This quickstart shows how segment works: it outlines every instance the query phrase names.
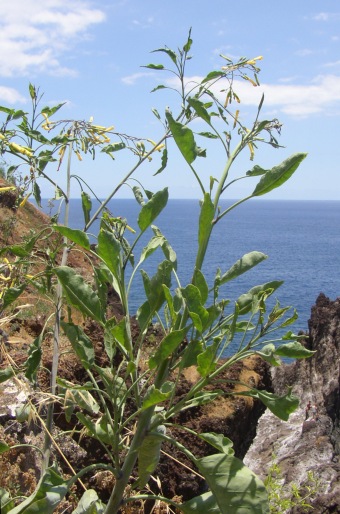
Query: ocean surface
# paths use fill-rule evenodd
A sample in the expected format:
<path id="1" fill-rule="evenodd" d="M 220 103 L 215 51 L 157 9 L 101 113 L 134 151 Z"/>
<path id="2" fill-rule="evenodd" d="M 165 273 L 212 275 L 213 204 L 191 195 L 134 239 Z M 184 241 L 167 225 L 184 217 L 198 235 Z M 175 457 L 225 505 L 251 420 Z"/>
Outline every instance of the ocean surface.
<path id="1" fill-rule="evenodd" d="M 294 306 L 297 310 L 299 317 L 293 328 L 295 334 L 300 330 L 307 330 L 312 306 L 320 292 L 333 299 L 340 297 L 340 201 L 299 201 L 253 200 L 241 205 L 220 221 L 215 227 L 203 270 L 210 286 L 219 267 L 223 274 L 244 254 L 254 250 L 260 251 L 268 255 L 267 259 L 250 271 L 221 288 L 224 297 L 234 302 L 238 297 L 255 285 L 274 280 L 283 280 L 284 284 L 272 296 L 280 301 L 281 306 Z M 199 207 L 198 200 L 169 200 L 168 205 L 154 223 L 166 237 L 177 254 L 178 264 L 178 274 L 183 287 L 189 282 L 192 274 L 197 246 L 198 217 Z M 140 207 L 135 200 L 114 199 L 108 205 L 112 215 L 126 218 L 129 225 L 137 230 L 137 218 Z M 144 300 L 142 282 L 139 274 L 137 274 L 129 301 L 132 314 Z M 81 201 L 75 198 L 71 203 L 70 227 L 75 228 L 83 228 L 84 224 Z M 150 259 L 143 263 L 142 268 L 152 275 L 164 255 L 159 249 Z M 153 233 L 149 232 L 134 253 L 137 263 L 140 249 L 144 247 Z M 98 230 L 98 223 L 90 228 L 93 241 Z M 231 204 L 231 200 L 221 201 L 222 209 Z M 126 231 L 126 235 L 131 242 L 134 236 Z M 43 210 L 51 214 L 46 202 Z"/>

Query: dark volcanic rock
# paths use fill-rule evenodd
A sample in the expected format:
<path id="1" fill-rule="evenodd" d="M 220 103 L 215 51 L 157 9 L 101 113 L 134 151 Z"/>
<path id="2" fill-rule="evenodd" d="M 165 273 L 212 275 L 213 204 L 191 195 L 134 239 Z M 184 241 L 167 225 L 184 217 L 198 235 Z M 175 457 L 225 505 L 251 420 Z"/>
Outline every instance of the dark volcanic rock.
<path id="1" fill-rule="evenodd" d="M 333 301 L 320 294 L 312 311 L 309 323 L 309 335 L 305 346 L 316 352 L 312 358 L 272 369 L 273 390 L 279 394 L 284 394 L 288 386 L 292 386 L 294 392 L 300 399 L 300 407 L 290 418 L 288 422 L 280 421 L 267 410 L 260 420 L 255 440 L 245 458 L 245 463 L 254 471 L 264 478 L 272 464 L 272 455 L 275 453 L 285 484 L 293 482 L 302 486 L 307 480 L 307 472 L 312 471 L 315 478 L 319 480 L 318 493 L 316 498 L 312 503 L 314 513 L 329 513 L 340 512 L 340 464 L 339 460 L 340 438 L 339 418 L 340 404 L 339 392 L 340 378 L 339 374 L 340 340 L 340 299 Z M 316 406 L 316 415 L 306 417 L 306 407 L 309 400 Z"/>

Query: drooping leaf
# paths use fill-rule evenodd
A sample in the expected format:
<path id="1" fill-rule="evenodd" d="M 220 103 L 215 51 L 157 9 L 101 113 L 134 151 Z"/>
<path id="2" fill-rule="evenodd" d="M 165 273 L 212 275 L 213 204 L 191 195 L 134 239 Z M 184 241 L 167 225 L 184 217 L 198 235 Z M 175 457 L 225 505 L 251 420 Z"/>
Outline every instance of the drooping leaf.
<path id="1" fill-rule="evenodd" d="M 242 295 L 238 298 L 237 302 L 239 309 L 239 314 L 242 315 L 248 313 L 252 308 L 253 301 L 255 297 L 257 297 L 266 291 L 268 295 L 272 294 L 275 290 L 283 284 L 283 281 L 273 281 L 261 285 L 255 286 L 246 293 Z"/>
<path id="2" fill-rule="evenodd" d="M 198 434 L 199 438 L 200 438 L 207 442 L 222 453 L 229 455 L 234 455 L 233 442 L 227 437 L 223 436 L 223 434 L 219 434 L 211 432 L 212 433 L 204 433 Z"/>
<path id="3" fill-rule="evenodd" d="M 290 178 L 296 170 L 307 155 L 306 153 L 296 153 L 289 157 L 285 160 L 279 165 L 274 167 L 263 175 L 259 182 L 253 191 L 252 196 L 260 196 L 266 194 L 276 188 L 280 186 Z"/>
<path id="4" fill-rule="evenodd" d="M 166 117 L 173 137 L 177 145 L 185 160 L 190 164 L 195 160 L 198 154 L 198 148 L 195 141 L 193 133 L 188 127 L 174 120 L 170 112 L 166 110 Z"/>
<path id="5" fill-rule="evenodd" d="M 84 493 L 79 502 L 75 510 L 73 510 L 72 514 L 103 514 L 105 509 L 105 505 L 99 499 L 97 494 L 94 489 L 87 489 Z"/>
<path id="6" fill-rule="evenodd" d="M 161 364 L 166 358 L 170 356 L 183 341 L 190 327 L 191 326 L 187 326 L 180 330 L 175 330 L 166 335 L 158 347 L 155 353 L 149 360 L 149 364 L 150 370 Z"/>
<path id="7" fill-rule="evenodd" d="M 83 248 L 87 250 L 90 250 L 90 243 L 87 235 L 84 231 L 77 229 L 72 229 L 72 228 L 61 225 L 53 225 L 54 229 L 65 237 L 66 237 L 71 241 L 77 244 Z"/>
<path id="8" fill-rule="evenodd" d="M 82 329 L 81 327 L 72 323 L 68 323 L 61 321 L 61 325 L 72 346 L 73 349 L 81 361 L 85 369 L 89 369 L 93 366 L 95 357 L 94 350 L 92 342 Z"/>
<path id="9" fill-rule="evenodd" d="M 184 514 L 265 514 L 269 513 L 268 499 L 266 488 L 260 479 L 238 459 L 230 455 L 222 454 L 216 454 L 196 460 L 196 464 L 200 472 L 204 477 L 209 485 L 210 491 L 192 499 L 178 506 Z"/>
<path id="10" fill-rule="evenodd" d="M 42 352 L 41 344 L 42 344 L 44 332 L 42 331 L 40 335 L 36 338 L 30 346 L 28 352 L 28 359 L 26 360 L 25 367 L 26 368 L 25 375 L 28 380 L 32 382 L 36 380 L 36 375 L 41 362 Z"/>
<path id="11" fill-rule="evenodd" d="M 177 61 L 177 53 L 172 50 L 166 47 L 164 48 L 159 48 L 152 51 L 151 53 L 162 52 L 166 53 L 171 59 L 174 63 L 175 65 Z"/>
<path id="12" fill-rule="evenodd" d="M 142 232 L 146 230 L 153 222 L 166 206 L 168 199 L 168 187 L 162 190 L 155 193 L 152 197 L 147 203 L 143 205 L 138 217 L 138 225 Z"/>
<path id="13" fill-rule="evenodd" d="M 82 207 L 84 216 L 85 224 L 86 226 L 90 220 L 90 215 L 92 207 L 92 202 L 91 198 L 87 192 L 83 191 L 81 193 Z"/>
<path id="14" fill-rule="evenodd" d="M 244 255 L 225 273 L 218 279 L 218 285 L 221 285 L 227 282 L 236 278 L 249 270 L 257 265 L 264 260 L 267 259 L 267 255 L 257 251 L 253 251 Z"/>
<path id="15" fill-rule="evenodd" d="M 98 238 L 97 252 L 98 254 L 109 269 L 115 277 L 119 274 L 120 264 L 120 254 L 121 248 L 120 244 L 112 232 L 108 231 L 102 228 L 99 233 Z"/>
<path id="16" fill-rule="evenodd" d="M 255 398 L 260 399 L 265 406 L 274 414 L 281 419 L 285 421 L 289 420 L 289 415 L 296 410 L 299 404 L 299 399 L 291 393 L 291 389 L 290 387 L 287 394 L 282 396 L 272 393 L 266 391 L 262 391 L 253 389 L 237 393 L 238 395 L 245 396 L 249 396 Z"/>
<path id="17" fill-rule="evenodd" d="M 2 309 L 6 308 L 18 298 L 26 288 L 26 284 L 23 284 L 18 287 L 11 287 L 5 290 L 2 299 L 3 300 Z"/>
<path id="18" fill-rule="evenodd" d="M 160 173 L 166 168 L 168 160 L 168 152 L 167 148 L 164 148 L 162 154 L 161 162 L 161 166 L 154 175 L 155 176 Z"/>
<path id="19" fill-rule="evenodd" d="M 99 298 L 89 285 L 85 282 L 82 276 L 76 274 L 74 270 L 66 266 L 59 266 L 54 270 L 63 288 L 64 293 L 69 303 L 73 306 L 80 310 L 81 313 L 101 323 L 104 321 L 104 313 Z"/>
<path id="20" fill-rule="evenodd" d="M 160 425 L 155 428 L 151 434 L 146 435 L 138 451 L 138 485 L 141 489 L 146 485 L 149 480 L 151 475 L 154 471 L 159 463 L 161 446 L 163 441 L 161 436 L 166 434 L 166 428 L 164 425 Z"/>
<path id="21" fill-rule="evenodd" d="M 210 115 L 208 111 L 206 109 L 204 103 L 196 98 L 192 97 L 188 97 L 188 103 L 194 110 L 199 117 L 205 121 L 210 125 L 211 124 Z"/>
<path id="22" fill-rule="evenodd" d="M 208 298 L 209 289 L 204 275 L 201 270 L 197 269 L 195 269 L 194 274 L 193 283 L 199 290 L 201 297 L 201 301 L 203 305 L 204 305 Z"/>
<path id="23" fill-rule="evenodd" d="M 315 354 L 315 351 L 309 350 L 299 342 L 295 341 L 290 343 L 284 344 L 276 348 L 276 355 L 289 358 L 298 359 L 308 358 Z"/>

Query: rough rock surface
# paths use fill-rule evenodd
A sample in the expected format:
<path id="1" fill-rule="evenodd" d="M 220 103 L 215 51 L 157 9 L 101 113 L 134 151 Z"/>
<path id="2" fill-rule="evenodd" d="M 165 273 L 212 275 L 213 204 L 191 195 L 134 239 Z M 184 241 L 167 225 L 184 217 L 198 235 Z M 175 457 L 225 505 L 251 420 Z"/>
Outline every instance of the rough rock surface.
<path id="1" fill-rule="evenodd" d="M 294 392 L 300 399 L 300 408 L 291 415 L 288 422 L 280 421 L 268 411 L 260 418 L 256 437 L 245 458 L 245 463 L 256 473 L 265 478 L 273 462 L 273 454 L 275 454 L 285 484 L 293 482 L 302 486 L 306 483 L 308 471 L 312 471 L 315 478 L 319 480 L 318 493 L 312 504 L 314 514 L 340 512 L 340 463 L 339 459 L 340 441 L 340 429 L 339 424 L 340 402 L 339 392 L 340 378 L 339 372 L 340 354 L 340 297 L 335 302 L 320 294 L 312 311 L 309 323 L 309 336 L 306 340 L 306 346 L 316 352 L 312 358 L 272 369 L 273 388 L 276 393 L 284 394 L 288 386 L 292 386 Z M 309 400 L 316 406 L 316 415 L 306 417 L 306 407 Z"/>

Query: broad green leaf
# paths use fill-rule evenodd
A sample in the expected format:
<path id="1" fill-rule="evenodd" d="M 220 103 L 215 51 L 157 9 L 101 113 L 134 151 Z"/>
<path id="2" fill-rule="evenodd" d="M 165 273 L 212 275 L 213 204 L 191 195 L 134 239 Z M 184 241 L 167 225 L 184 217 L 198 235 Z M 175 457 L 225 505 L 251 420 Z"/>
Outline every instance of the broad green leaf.
<path id="1" fill-rule="evenodd" d="M 114 436 L 112 428 L 105 415 L 98 419 L 95 423 L 90 419 L 82 412 L 77 412 L 76 415 L 82 424 L 86 427 L 88 431 L 91 436 L 97 439 L 105 444 L 112 445 L 114 440 Z"/>
<path id="2" fill-rule="evenodd" d="M 82 207 L 84 216 L 85 224 L 87 225 L 90 220 L 90 215 L 92 207 L 92 201 L 90 195 L 83 191 L 81 193 Z"/>
<path id="3" fill-rule="evenodd" d="M 237 302 L 239 309 L 239 314 L 242 315 L 248 313 L 252 308 L 253 299 L 258 296 L 265 292 L 270 295 L 279 287 L 283 284 L 283 281 L 273 281 L 261 285 L 255 286 L 246 293 L 242 295 L 238 298 Z"/>
<path id="4" fill-rule="evenodd" d="M 97 253 L 115 277 L 119 275 L 120 263 L 120 257 L 121 245 L 115 237 L 113 233 L 108 231 L 102 228 L 99 233 L 98 238 Z"/>
<path id="5" fill-rule="evenodd" d="M 264 260 L 267 259 L 267 255 L 257 251 L 253 251 L 244 255 L 225 273 L 218 279 L 218 285 L 221 285 L 227 282 L 236 278 L 249 270 Z"/>
<path id="6" fill-rule="evenodd" d="M 198 288 L 201 296 L 201 301 L 203 305 L 204 305 L 208 298 L 209 290 L 205 277 L 201 270 L 200 270 L 196 268 L 194 272 L 193 284 Z"/>
<path id="7" fill-rule="evenodd" d="M 187 41 L 183 47 L 183 51 L 186 53 L 188 53 L 190 51 L 192 44 L 193 40 L 191 38 L 191 28 L 190 28 Z"/>
<path id="8" fill-rule="evenodd" d="M 300 342 L 296 341 L 291 343 L 283 344 L 276 348 L 276 355 L 283 357 L 298 359 L 308 358 L 315 354 L 315 351 L 308 350 L 306 347 L 304 347 Z"/>
<path id="9" fill-rule="evenodd" d="M 166 188 L 162 190 L 155 193 L 147 203 L 143 205 L 138 217 L 138 225 L 143 233 L 153 222 L 166 206 L 168 199 L 168 189 Z"/>
<path id="10" fill-rule="evenodd" d="M 179 366 L 181 370 L 188 367 L 195 365 L 197 365 L 197 358 L 203 351 L 203 342 L 200 340 L 190 340 L 181 358 L 181 360 Z"/>
<path id="11" fill-rule="evenodd" d="M 128 351 L 130 343 L 126 323 L 126 319 L 124 316 L 118 323 L 113 319 L 108 320 L 105 326 L 105 333 L 109 334 L 114 340 L 114 342 L 120 346 L 123 353 Z M 105 347 L 109 357 L 110 358 L 109 350 L 110 348 L 106 343 Z M 111 348 L 111 352 L 114 350 Z M 113 357 L 113 353 L 112 355 L 111 359 Z"/>
<path id="12" fill-rule="evenodd" d="M 169 398 L 171 394 L 171 391 L 163 392 L 155 387 L 156 386 L 152 385 L 147 392 L 143 401 L 142 407 L 142 411 L 148 409 L 148 408 L 163 402 Z"/>
<path id="13" fill-rule="evenodd" d="M 142 275 L 144 284 L 145 291 L 150 305 L 151 311 L 158 311 L 160 307 L 161 307 L 165 300 L 164 294 L 163 285 L 170 287 L 171 283 L 171 274 L 173 267 L 171 262 L 167 261 L 163 261 L 163 262 L 159 264 L 156 274 L 150 279 L 145 271 L 141 270 Z"/>
<path id="14" fill-rule="evenodd" d="M 219 340 L 215 340 L 211 345 L 206 348 L 204 352 L 200 354 L 197 358 L 197 370 L 202 377 L 206 377 L 215 370 L 217 365 L 216 358 L 217 351 L 219 344 Z"/>
<path id="15" fill-rule="evenodd" d="M 151 475 L 154 471 L 159 463 L 161 446 L 163 441 L 161 436 L 166 434 L 166 427 L 163 425 L 158 425 L 148 436 L 147 434 L 138 450 L 138 485 L 141 489 L 146 485 L 149 480 Z"/>
<path id="16" fill-rule="evenodd" d="M 152 93 L 158 90 L 162 89 L 166 89 L 167 87 L 161 84 L 157 86 L 150 91 Z M 160 118 L 160 116 L 157 110 L 156 109 L 152 109 L 152 111 L 159 120 Z"/>
<path id="17" fill-rule="evenodd" d="M 75 510 L 73 510 L 72 514 L 103 514 L 105 509 L 105 505 L 99 499 L 97 494 L 94 489 L 87 489 L 81 498 Z"/>
<path id="18" fill-rule="evenodd" d="M 255 353 L 258 354 L 258 355 L 272 366 L 276 367 L 281 365 L 281 359 L 278 359 L 275 355 L 276 348 L 274 344 L 270 343 L 266 345 L 261 349 L 262 350 Z"/>
<path id="19" fill-rule="evenodd" d="M 195 111 L 198 116 L 205 121 L 210 125 L 211 124 L 210 115 L 206 109 L 204 103 L 196 98 L 189 97 L 188 99 L 188 103 Z"/>
<path id="20" fill-rule="evenodd" d="M 100 407 L 92 395 L 87 389 L 77 388 L 75 389 L 69 386 L 65 389 L 59 385 L 60 387 L 60 393 L 63 397 L 64 401 L 64 409 L 66 421 L 69 423 L 72 415 L 74 411 L 75 407 L 79 407 L 83 411 L 87 410 L 90 414 L 95 415 L 100 411 Z"/>
<path id="21" fill-rule="evenodd" d="M 280 186 L 290 178 L 299 166 L 302 161 L 308 155 L 305 153 L 296 153 L 289 157 L 285 160 L 279 165 L 274 167 L 263 175 L 259 182 L 253 191 L 252 196 L 260 196 L 266 194 L 276 188 Z"/>
<path id="22" fill-rule="evenodd" d="M 198 149 L 194 137 L 193 132 L 186 126 L 174 120 L 170 112 L 166 110 L 166 116 L 171 132 L 176 143 L 179 149 L 186 161 L 190 164 L 195 160 L 198 155 Z"/>
<path id="23" fill-rule="evenodd" d="M 271 170 L 266 170 L 262 168 L 258 165 L 255 165 L 252 169 L 247 171 L 246 174 L 248 176 L 260 176 L 266 174 L 266 173 Z"/>
<path id="24" fill-rule="evenodd" d="M 6 308 L 18 298 L 26 288 L 26 284 L 23 284 L 18 287 L 11 287 L 7 289 L 5 289 L 2 299 L 3 301 L 2 306 L 1 306 L 3 310 Z"/>
<path id="25" fill-rule="evenodd" d="M 2 383 L 8 380 L 14 376 L 14 372 L 12 367 L 8 367 L 0 370 L 0 383 Z"/>
<path id="26" fill-rule="evenodd" d="M 164 236 L 158 235 L 160 236 L 155 236 L 151 238 L 147 245 L 143 248 L 139 262 L 139 265 L 146 259 L 151 255 L 153 254 L 155 250 L 164 244 L 165 240 L 166 240 Z"/>
<path id="27" fill-rule="evenodd" d="M 172 263 L 175 270 L 177 269 L 177 257 L 176 253 L 173 249 L 168 241 L 163 235 L 159 228 L 154 225 L 151 226 L 151 227 L 155 235 L 155 236 L 164 237 L 163 243 L 162 243 L 161 247 L 166 259 Z"/>
<path id="28" fill-rule="evenodd" d="M 46 113 L 48 117 L 52 116 L 55 113 L 64 105 L 67 103 L 65 102 L 61 103 L 60 103 L 53 107 L 47 107 L 49 106 L 44 107 L 41 111 L 41 113 Z"/>
<path id="29" fill-rule="evenodd" d="M 234 455 L 233 442 L 227 437 L 223 436 L 223 434 L 219 434 L 211 432 L 212 433 L 204 433 L 198 434 L 199 438 L 205 441 L 218 450 L 222 453 L 229 455 Z"/>
<path id="30" fill-rule="evenodd" d="M 90 243 L 87 234 L 81 230 L 76 229 L 72 229 L 72 228 L 60 225 L 53 225 L 54 229 L 65 237 L 69 239 L 71 241 L 77 244 L 83 248 L 87 250 L 90 250 Z"/>
<path id="31" fill-rule="evenodd" d="M 211 139 L 218 139 L 218 136 L 217 135 L 210 132 L 199 132 L 198 135 Z"/>
<path id="32" fill-rule="evenodd" d="M 30 137 L 35 140 L 44 144 L 48 144 L 50 143 L 48 139 L 40 132 L 37 130 L 26 130 L 26 136 Z"/>
<path id="33" fill-rule="evenodd" d="M 199 290 L 196 286 L 192 284 L 188 284 L 184 289 L 181 289 L 182 295 L 186 302 L 189 312 L 190 316 L 194 323 L 196 328 L 201 332 L 206 328 L 206 325 L 209 319 L 209 314 L 207 310 L 203 307 L 201 295 Z"/>
<path id="34" fill-rule="evenodd" d="M 224 76 L 224 72 L 220 71 L 211 71 L 201 82 L 201 84 L 203 84 L 212 80 L 214 80 Z"/>
<path id="35" fill-rule="evenodd" d="M 95 356 L 92 341 L 88 338 L 84 332 L 81 327 L 72 323 L 68 323 L 61 321 L 61 325 L 72 346 L 73 349 L 81 361 L 83 366 L 86 370 L 90 369 L 93 365 Z"/>
<path id="36" fill-rule="evenodd" d="M 211 233 L 212 227 L 212 222 L 214 218 L 215 211 L 213 203 L 210 197 L 209 193 L 205 193 L 203 202 L 201 206 L 200 214 L 199 219 L 199 227 L 198 236 L 199 250 L 203 249 L 207 242 Z"/>
<path id="37" fill-rule="evenodd" d="M 299 399 L 291 393 L 291 389 L 290 387 L 287 394 L 283 396 L 279 396 L 273 393 L 253 389 L 251 390 L 239 392 L 236 394 L 243 396 L 249 396 L 261 400 L 264 405 L 274 414 L 281 419 L 285 421 L 289 420 L 289 415 L 296 410 L 299 404 Z"/>
<path id="38" fill-rule="evenodd" d="M 104 321 L 104 315 L 99 298 L 89 285 L 85 283 L 83 277 L 75 273 L 74 270 L 66 266 L 60 266 L 54 270 L 63 288 L 64 293 L 69 303 L 73 306 L 80 310 L 81 313 L 101 323 Z"/>
<path id="39" fill-rule="evenodd" d="M 220 454 L 216 454 L 196 460 L 196 464 L 200 472 L 206 480 L 211 492 L 205 493 L 186 502 L 178 507 L 185 514 L 269 514 L 268 497 L 265 486 L 259 478 L 237 458 L 230 455 Z"/>
<path id="40" fill-rule="evenodd" d="M 33 493 L 21 503 L 9 511 L 9 514 L 35 514 L 39 513 L 46 514 L 53 514 L 59 504 L 66 495 L 68 488 L 68 484 L 58 473 L 54 468 L 51 467 L 46 469 L 37 486 Z"/>
<path id="41" fill-rule="evenodd" d="M 42 207 L 41 204 L 41 191 L 39 186 L 36 181 L 34 181 L 33 188 L 33 195 L 35 200 L 37 204 L 40 208 Z"/>
<path id="42" fill-rule="evenodd" d="M 191 326 L 187 326 L 180 330 L 175 330 L 166 335 L 158 347 L 156 352 L 149 360 L 149 365 L 150 369 L 154 369 L 158 365 L 159 365 L 173 353 L 183 341 L 190 327 Z"/>
<path id="43" fill-rule="evenodd" d="M 117 143 L 112 143 L 105 146 L 101 148 L 101 152 L 109 154 L 125 149 L 126 147 L 125 143 L 121 142 L 115 142 Z"/>

